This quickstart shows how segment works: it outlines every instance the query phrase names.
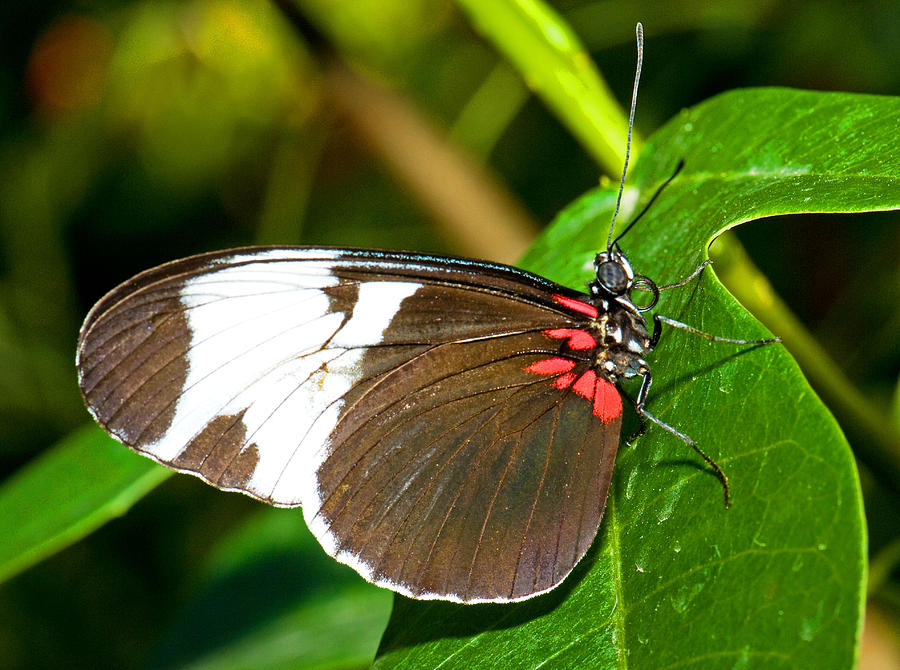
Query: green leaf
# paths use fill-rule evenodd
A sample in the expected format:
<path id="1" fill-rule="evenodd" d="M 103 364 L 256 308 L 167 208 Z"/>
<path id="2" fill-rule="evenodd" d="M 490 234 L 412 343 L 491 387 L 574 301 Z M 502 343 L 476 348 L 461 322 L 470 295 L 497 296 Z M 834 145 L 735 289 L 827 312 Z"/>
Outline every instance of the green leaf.
<path id="1" fill-rule="evenodd" d="M 468 14 L 475 27 L 500 50 L 519 72 L 529 87 L 543 99 L 608 173 L 621 173 L 624 148 L 621 141 L 627 130 L 627 118 L 578 38 L 569 26 L 551 7 L 540 0 L 494 0 L 490 2 L 475 0 L 456 0 L 457 4 Z"/>
<path id="2" fill-rule="evenodd" d="M 203 569 L 204 579 L 181 612 L 149 667 L 159 670 L 167 668 L 222 670 L 244 668 L 267 670 L 295 668 L 359 668 L 370 664 L 391 610 L 391 593 L 362 581 L 351 569 L 334 561 L 326 555 L 306 527 L 300 510 L 260 506 L 257 512 L 222 538 Z"/>
<path id="3" fill-rule="evenodd" d="M 0 581 L 7 579 L 89 534 L 109 520 L 123 514 L 140 498 L 171 474 L 168 470 L 126 449 L 107 435 L 96 425 L 75 432 L 32 462 L 0 486 Z"/>
<path id="4" fill-rule="evenodd" d="M 866 540 L 861 497 L 853 457 L 838 427 L 781 345 L 755 347 L 713 343 L 680 330 L 665 327 L 659 346 L 648 357 L 654 380 L 647 409 L 689 435 L 725 469 L 731 481 L 733 508 L 723 509 L 721 485 L 693 451 L 675 437 L 652 425 L 635 443 L 620 450 L 604 521 L 593 549 L 559 589 L 519 604 L 468 606 L 397 598 L 376 667 L 551 667 L 850 668 L 854 664 L 863 603 Z M 707 245 L 720 231 L 749 219 L 792 212 L 847 212 L 900 208 L 900 99 L 762 88 L 729 92 L 682 113 L 649 139 L 625 194 L 623 222 L 637 213 L 683 159 L 685 167 L 621 243 L 636 270 L 665 285 L 687 276 L 706 256 Z M 592 254 L 604 247 L 615 194 L 599 189 L 571 204 L 527 257 L 524 265 L 569 285 L 582 286 L 590 279 Z M 713 334 L 741 338 L 763 338 L 767 333 L 729 296 L 709 269 L 690 285 L 663 293 L 657 311 Z M 624 385 L 632 398 L 637 388 Z"/>

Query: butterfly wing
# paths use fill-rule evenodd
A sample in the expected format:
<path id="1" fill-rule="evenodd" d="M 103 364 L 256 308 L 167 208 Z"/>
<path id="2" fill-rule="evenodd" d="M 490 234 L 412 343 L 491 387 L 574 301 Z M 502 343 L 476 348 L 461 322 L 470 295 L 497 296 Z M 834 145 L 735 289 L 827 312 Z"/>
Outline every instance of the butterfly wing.
<path id="1" fill-rule="evenodd" d="M 193 257 L 144 272 L 105 296 L 89 314 L 82 329 L 78 352 L 79 380 L 86 403 L 98 422 L 118 440 L 168 466 L 197 475 L 219 488 L 242 491 L 277 506 L 303 505 L 305 519 L 326 550 L 374 583 L 414 596 L 471 602 L 516 600 L 546 591 L 562 581 L 590 546 L 601 518 L 618 441 L 621 416 L 596 412 L 596 399 L 606 388 L 589 376 L 590 357 L 570 340 L 546 334 L 581 332 L 585 296 L 515 268 L 461 259 L 341 249 L 248 248 Z"/>

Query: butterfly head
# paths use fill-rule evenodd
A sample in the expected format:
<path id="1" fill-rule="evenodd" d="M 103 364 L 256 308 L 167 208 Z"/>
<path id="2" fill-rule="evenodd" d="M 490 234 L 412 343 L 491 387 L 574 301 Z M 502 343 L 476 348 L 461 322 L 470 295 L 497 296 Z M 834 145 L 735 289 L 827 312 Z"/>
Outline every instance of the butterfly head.
<path id="1" fill-rule="evenodd" d="M 655 283 L 644 275 L 635 274 L 627 258 L 616 244 L 607 250 L 599 253 L 594 258 L 595 278 L 589 285 L 591 295 L 596 298 L 607 299 L 612 299 L 638 312 L 643 312 L 653 308 L 656 304 L 659 297 L 659 290 Z M 649 304 L 634 307 L 630 297 L 633 289 L 648 291 L 653 295 Z"/>

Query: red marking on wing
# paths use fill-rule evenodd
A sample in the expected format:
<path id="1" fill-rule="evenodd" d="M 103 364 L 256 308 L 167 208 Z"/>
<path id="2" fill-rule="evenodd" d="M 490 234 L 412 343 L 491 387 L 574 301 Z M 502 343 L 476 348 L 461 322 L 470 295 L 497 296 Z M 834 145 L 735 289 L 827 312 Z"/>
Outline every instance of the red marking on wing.
<path id="1" fill-rule="evenodd" d="M 598 310 L 594 306 L 576 299 L 556 294 L 552 296 L 553 300 L 575 311 L 593 318 L 597 318 L 599 314 Z"/>
<path id="2" fill-rule="evenodd" d="M 605 425 L 620 417 L 623 411 L 621 397 L 618 391 L 614 385 L 605 379 L 598 378 L 596 382 L 595 392 L 593 400 L 593 412 Z"/>
<path id="3" fill-rule="evenodd" d="M 597 377 L 595 371 L 591 370 L 588 370 L 579 377 L 577 381 L 573 384 L 572 389 L 579 395 L 589 400 L 592 400 L 594 396 Z"/>
<path id="4" fill-rule="evenodd" d="M 549 375 L 562 373 L 566 373 L 574 367 L 575 362 L 571 360 L 559 357 L 554 357 L 535 361 L 526 367 L 527 372 L 544 375 Z"/>
<path id="5" fill-rule="evenodd" d="M 567 372 L 554 380 L 553 385 L 557 388 L 562 390 L 569 387 L 575 381 L 576 377 L 575 373 Z"/>
<path id="6" fill-rule="evenodd" d="M 561 390 L 571 387 L 574 392 L 592 403 L 592 411 L 604 424 L 608 424 L 620 417 L 623 411 L 621 397 L 615 386 L 607 380 L 598 376 L 594 370 L 589 369 L 576 378 L 576 374 L 570 370 L 576 365 L 574 361 L 560 357 L 553 357 L 536 361 L 526 366 L 526 371 L 542 375 L 559 375 L 553 382 L 554 387 Z"/>
<path id="7" fill-rule="evenodd" d="M 569 339 L 568 344 L 571 349 L 576 350 L 586 350 L 595 348 L 597 345 L 596 339 L 587 332 L 579 329 L 560 328 L 543 331 L 546 336 L 556 339 Z"/>

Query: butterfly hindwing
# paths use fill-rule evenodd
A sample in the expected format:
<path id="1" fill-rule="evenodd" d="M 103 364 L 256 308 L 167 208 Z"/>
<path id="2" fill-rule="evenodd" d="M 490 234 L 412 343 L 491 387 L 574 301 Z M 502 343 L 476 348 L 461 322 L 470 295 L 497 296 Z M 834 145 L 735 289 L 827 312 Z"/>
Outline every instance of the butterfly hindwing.
<path id="1" fill-rule="evenodd" d="M 338 559 L 350 563 L 372 581 L 420 598 L 441 596 L 464 600 L 511 600 L 547 590 L 563 579 L 591 544 L 600 519 L 618 439 L 618 426 L 605 426 L 591 415 L 590 405 L 574 393 L 563 393 L 544 380 L 522 370 L 537 356 L 526 354 L 497 359 L 478 341 L 431 349 L 412 366 L 409 385 L 386 378 L 394 393 L 373 389 L 373 408 L 362 401 L 337 427 L 336 435 L 341 445 L 320 466 L 321 508 L 313 515 L 304 507 L 310 527 Z M 449 372 L 443 358 L 464 355 L 470 367 Z M 394 401 L 387 407 L 385 395 Z"/>
<path id="2" fill-rule="evenodd" d="M 511 267 L 421 255 L 327 249 L 254 248 L 191 257 L 145 272 L 108 294 L 86 318 L 79 344 L 80 383 L 86 402 L 99 423 L 122 442 L 168 466 L 197 475 L 222 489 L 239 490 L 277 506 L 302 505 L 309 525 L 327 551 L 374 582 L 419 597 L 439 597 L 469 602 L 518 599 L 545 591 L 561 581 L 589 547 L 600 521 L 618 440 L 620 415 L 599 416 L 593 399 L 610 390 L 590 376 L 588 356 L 560 357 L 565 338 L 578 350 L 583 295 Z"/>

